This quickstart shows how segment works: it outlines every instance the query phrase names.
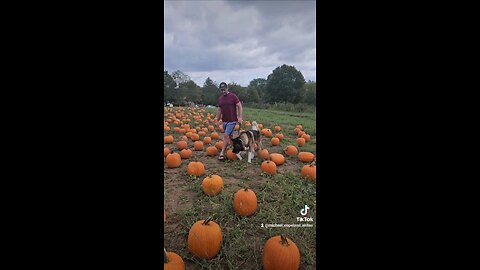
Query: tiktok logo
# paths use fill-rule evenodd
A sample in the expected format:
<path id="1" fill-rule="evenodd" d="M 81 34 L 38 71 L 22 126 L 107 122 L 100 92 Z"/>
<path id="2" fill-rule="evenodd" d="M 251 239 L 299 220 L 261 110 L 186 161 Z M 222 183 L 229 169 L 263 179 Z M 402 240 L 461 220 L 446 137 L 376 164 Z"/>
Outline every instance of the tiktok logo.
<path id="1" fill-rule="evenodd" d="M 300 213 L 301 213 L 302 216 L 304 216 L 308 215 L 308 212 L 310 208 L 306 205 L 305 206 L 305 207 L 301 209 Z"/>

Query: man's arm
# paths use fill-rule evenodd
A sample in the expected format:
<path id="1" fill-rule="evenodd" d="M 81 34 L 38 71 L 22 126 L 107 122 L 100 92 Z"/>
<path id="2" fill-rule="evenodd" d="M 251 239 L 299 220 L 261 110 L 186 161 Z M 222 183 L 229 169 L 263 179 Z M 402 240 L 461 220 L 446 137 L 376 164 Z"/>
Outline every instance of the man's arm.
<path id="1" fill-rule="evenodd" d="M 241 124 L 243 121 L 243 108 L 241 103 L 240 101 L 236 104 L 237 114 L 238 122 Z"/>
<path id="2" fill-rule="evenodd" d="M 220 107 L 218 107 L 216 120 L 215 121 L 216 126 L 220 125 L 218 123 L 221 117 L 221 111 Z"/>

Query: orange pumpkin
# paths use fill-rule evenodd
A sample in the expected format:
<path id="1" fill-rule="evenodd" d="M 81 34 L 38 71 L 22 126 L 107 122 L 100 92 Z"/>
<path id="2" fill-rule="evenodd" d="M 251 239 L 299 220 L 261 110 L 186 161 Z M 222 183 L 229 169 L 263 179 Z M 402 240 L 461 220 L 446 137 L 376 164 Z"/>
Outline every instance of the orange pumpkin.
<path id="1" fill-rule="evenodd" d="M 276 165 L 273 161 L 267 160 L 265 161 L 263 161 L 261 165 L 261 170 L 267 174 L 272 175 L 276 174 L 276 170 L 277 166 Z"/>
<path id="2" fill-rule="evenodd" d="M 190 162 L 187 167 L 187 174 L 190 175 L 199 176 L 205 173 L 205 167 L 203 163 L 202 162 L 198 162 L 192 161 L 194 162 Z"/>
<path id="3" fill-rule="evenodd" d="M 164 209 L 164 223 L 166 220 L 166 211 Z"/>
<path id="4" fill-rule="evenodd" d="M 215 147 L 220 150 L 221 148 L 222 150 L 223 145 L 223 141 L 217 141 L 219 142 L 215 143 Z"/>
<path id="5" fill-rule="evenodd" d="M 202 151 L 204 147 L 203 142 L 201 141 L 195 141 L 194 144 L 194 150 L 198 151 Z"/>
<path id="6" fill-rule="evenodd" d="M 231 160 L 237 160 L 238 158 L 236 154 L 232 152 L 234 151 L 232 149 L 228 149 L 230 150 L 227 150 L 227 158 Z"/>
<path id="7" fill-rule="evenodd" d="M 194 134 L 191 135 L 191 140 L 194 141 L 198 141 L 199 139 L 199 135 L 194 133 Z"/>
<path id="8" fill-rule="evenodd" d="M 312 162 L 314 160 L 315 156 L 313 153 L 307 152 L 300 152 L 298 155 L 299 160 L 301 160 L 303 162 Z"/>
<path id="9" fill-rule="evenodd" d="M 304 134 L 300 137 L 303 138 L 304 138 L 306 142 L 309 142 L 311 138 L 310 135 L 306 134 Z"/>
<path id="10" fill-rule="evenodd" d="M 190 158 L 193 153 L 194 152 L 190 149 L 183 149 L 185 150 L 181 150 L 180 154 L 181 158 L 186 159 Z"/>
<path id="11" fill-rule="evenodd" d="M 264 246 L 262 258 L 263 264 L 263 269 L 268 270 L 282 270 L 299 269 L 300 265 L 300 252 L 298 248 L 294 242 L 283 235 L 278 236 L 274 236 L 267 240 Z"/>
<path id="12" fill-rule="evenodd" d="M 280 144 L 280 142 L 279 138 L 275 138 L 277 137 L 273 138 L 272 137 L 271 142 L 272 146 L 276 146 Z"/>
<path id="13" fill-rule="evenodd" d="M 215 196 L 219 194 L 223 188 L 224 186 L 223 180 L 220 176 L 216 175 L 210 175 L 212 176 L 207 176 L 202 182 L 202 187 L 205 194 L 209 196 Z"/>
<path id="14" fill-rule="evenodd" d="M 274 136 L 280 140 L 283 140 L 284 139 L 284 135 L 280 133 L 279 133 Z"/>
<path id="15" fill-rule="evenodd" d="M 263 159 L 268 159 L 270 155 L 269 154 L 268 150 L 266 149 L 262 149 L 259 154 L 259 157 Z"/>
<path id="16" fill-rule="evenodd" d="M 316 168 L 315 163 L 312 162 L 310 165 L 305 165 L 301 170 L 301 176 L 310 180 L 315 181 L 316 179 Z"/>
<path id="17" fill-rule="evenodd" d="M 187 149 L 188 147 L 188 145 L 186 141 L 180 140 L 182 141 L 178 141 L 177 144 L 177 148 L 180 150 Z"/>
<path id="18" fill-rule="evenodd" d="M 287 146 L 284 150 L 286 155 L 289 156 L 297 156 L 298 154 L 298 150 L 295 146 L 291 145 Z"/>
<path id="19" fill-rule="evenodd" d="M 285 157 L 281 154 L 276 153 L 272 153 L 271 155 L 270 153 L 270 160 L 274 162 L 277 166 L 279 166 L 283 164 L 284 164 L 285 160 Z"/>
<path id="20" fill-rule="evenodd" d="M 164 248 L 164 270 L 185 270 L 185 264 L 182 258 L 177 254 L 173 252 L 167 252 Z"/>
<path id="21" fill-rule="evenodd" d="M 241 216 L 250 216 L 254 214 L 257 208 L 257 198 L 255 193 L 252 189 L 244 188 L 246 189 L 241 189 L 235 193 L 233 203 L 233 207 L 236 213 Z"/>
<path id="22" fill-rule="evenodd" d="M 183 135 L 184 136 L 180 136 L 179 139 L 179 140 L 188 142 L 188 140 L 187 136 Z"/>
<path id="23" fill-rule="evenodd" d="M 205 137 L 204 136 L 203 142 L 206 144 L 210 144 L 211 142 L 211 137 L 207 137 L 209 136 Z"/>
<path id="24" fill-rule="evenodd" d="M 220 251 L 222 239 L 222 234 L 220 226 L 209 218 L 206 220 L 201 220 L 193 224 L 189 232 L 188 239 L 188 248 L 191 253 L 196 256 L 202 259 L 211 259 L 215 257 L 218 253 Z"/>
<path id="25" fill-rule="evenodd" d="M 173 143 L 174 138 L 173 137 L 172 135 L 167 135 L 169 136 L 165 136 L 164 139 L 164 143 L 168 144 Z"/>
<path id="26" fill-rule="evenodd" d="M 214 126 L 210 125 L 209 124 L 208 129 L 210 132 L 214 131 Z"/>
<path id="27" fill-rule="evenodd" d="M 300 146 L 301 147 L 305 145 L 305 139 L 303 138 L 298 138 L 296 141 L 299 147 Z"/>
<path id="28" fill-rule="evenodd" d="M 218 149 L 217 148 L 213 146 L 209 146 L 206 151 L 206 154 L 209 156 L 216 156 L 218 151 Z"/>
<path id="29" fill-rule="evenodd" d="M 170 154 L 166 157 L 166 163 L 168 168 L 176 168 L 180 167 L 181 163 L 181 158 L 179 154 L 174 152 Z"/>
<path id="30" fill-rule="evenodd" d="M 219 137 L 218 133 L 216 132 L 212 132 L 211 134 L 211 138 L 214 139 L 218 139 Z"/>
<path id="31" fill-rule="evenodd" d="M 169 155 L 171 151 L 170 150 L 168 147 L 164 147 L 164 157 L 168 156 Z"/>
<path id="32" fill-rule="evenodd" d="M 281 127 L 277 125 L 277 126 L 274 127 L 275 132 L 277 132 L 281 131 Z"/>

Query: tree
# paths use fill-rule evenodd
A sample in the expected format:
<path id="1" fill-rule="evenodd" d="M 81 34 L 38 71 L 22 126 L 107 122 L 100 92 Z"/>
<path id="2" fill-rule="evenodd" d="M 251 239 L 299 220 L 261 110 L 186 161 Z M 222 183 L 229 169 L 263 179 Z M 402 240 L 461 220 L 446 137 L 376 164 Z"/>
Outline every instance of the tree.
<path id="1" fill-rule="evenodd" d="M 174 80 L 177 84 L 178 85 L 182 84 L 180 83 L 185 83 L 191 80 L 191 78 L 187 75 L 181 71 L 179 70 L 172 72 L 172 76 Z"/>
<path id="2" fill-rule="evenodd" d="M 316 82 L 312 81 L 310 81 L 306 83 L 305 86 L 306 91 L 305 92 L 305 96 L 303 102 L 314 106 L 316 105 Z"/>
<path id="3" fill-rule="evenodd" d="M 238 97 L 242 103 L 247 102 L 248 102 L 247 90 L 246 88 L 239 85 L 234 82 L 229 84 L 228 85 L 229 92 L 235 93 Z"/>
<path id="4" fill-rule="evenodd" d="M 258 78 L 251 81 L 248 86 L 249 89 L 256 92 L 259 98 L 259 101 L 264 101 L 265 95 L 265 89 L 267 80 L 263 78 Z M 254 95 L 256 94 L 251 94 Z"/>
<path id="5" fill-rule="evenodd" d="M 293 66 L 289 66 L 285 64 L 276 68 L 267 78 L 267 84 L 265 90 L 266 94 L 265 101 L 269 103 L 280 102 L 285 102 L 298 103 L 303 99 L 305 91 L 304 84 L 305 86 L 305 80 L 303 74 L 299 71 Z"/>
<path id="6" fill-rule="evenodd" d="M 218 102 L 219 90 L 218 88 L 212 80 L 208 77 L 205 82 L 202 88 L 202 99 L 204 104 L 207 105 L 217 105 Z"/>
<path id="7" fill-rule="evenodd" d="M 175 97 L 175 88 L 177 85 L 174 80 L 172 76 L 168 74 L 168 71 L 164 71 L 164 100 L 168 102 L 173 102 L 177 101 Z"/>

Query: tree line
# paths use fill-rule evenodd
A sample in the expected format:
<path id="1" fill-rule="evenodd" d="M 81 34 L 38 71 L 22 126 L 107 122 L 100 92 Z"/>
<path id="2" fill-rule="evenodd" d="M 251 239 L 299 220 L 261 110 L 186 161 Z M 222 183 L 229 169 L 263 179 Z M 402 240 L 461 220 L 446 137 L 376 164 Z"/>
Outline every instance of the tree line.
<path id="1" fill-rule="evenodd" d="M 293 66 L 283 65 L 273 70 L 272 73 L 265 78 L 258 78 L 251 80 L 247 87 L 241 86 L 233 82 L 228 84 L 229 91 L 235 93 L 243 103 L 262 103 L 266 104 L 283 103 L 301 104 L 302 103 L 315 106 L 316 102 L 316 81 L 310 81 L 306 82 L 302 73 Z M 198 104 L 211 105 L 216 106 L 220 92 L 218 87 L 219 83 L 215 82 L 209 76 L 205 81 L 203 86 L 199 86 L 191 80 L 188 75 L 178 70 L 171 73 L 165 70 L 164 73 L 164 100 L 175 104 L 182 105 L 188 102 L 193 102 Z"/>

